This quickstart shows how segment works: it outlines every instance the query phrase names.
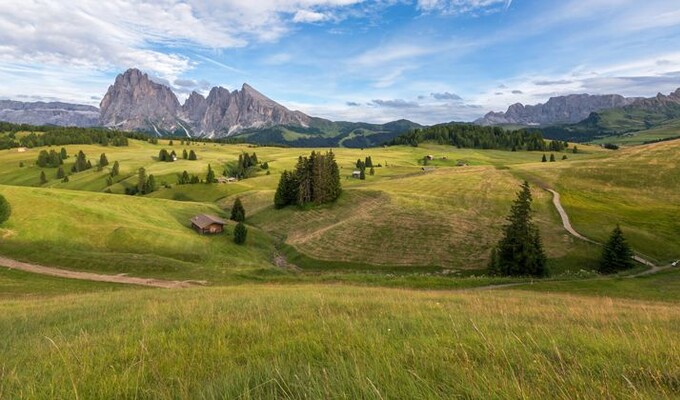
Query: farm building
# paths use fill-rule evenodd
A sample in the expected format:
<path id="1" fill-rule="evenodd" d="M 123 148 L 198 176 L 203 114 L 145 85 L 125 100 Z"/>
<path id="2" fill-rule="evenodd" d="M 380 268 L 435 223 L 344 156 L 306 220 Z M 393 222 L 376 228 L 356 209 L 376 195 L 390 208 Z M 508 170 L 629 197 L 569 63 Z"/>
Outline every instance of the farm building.
<path id="1" fill-rule="evenodd" d="M 18 149 L 17 147 L 17 152 L 22 153 L 27 151 L 27 148 L 25 147 L 19 147 Z"/>
<path id="2" fill-rule="evenodd" d="M 361 171 L 357 170 L 356 170 L 352 172 L 352 178 L 360 179 L 361 173 Z"/>
<path id="3" fill-rule="evenodd" d="M 221 184 L 228 183 L 237 182 L 238 180 L 237 178 L 233 177 L 227 177 L 221 176 L 216 179 L 217 183 L 223 183 Z"/>
<path id="4" fill-rule="evenodd" d="M 194 217 L 190 220 L 193 228 L 200 234 L 215 234 L 223 232 L 224 226 L 226 222 L 219 218 L 211 215 L 202 214 Z"/>
<path id="5" fill-rule="evenodd" d="M 426 156 L 427 160 L 434 160 L 434 156 L 432 155 L 428 155 Z"/>

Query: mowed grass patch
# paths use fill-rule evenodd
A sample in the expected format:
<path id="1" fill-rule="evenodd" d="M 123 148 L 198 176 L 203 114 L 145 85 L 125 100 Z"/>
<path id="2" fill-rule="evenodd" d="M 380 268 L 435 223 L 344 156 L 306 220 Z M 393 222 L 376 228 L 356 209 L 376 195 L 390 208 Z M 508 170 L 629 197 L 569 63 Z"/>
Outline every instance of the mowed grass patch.
<path id="1" fill-rule="evenodd" d="M 0 301 L 0 326 L 4 339 L 0 344 L 0 398 L 206 398 L 362 398 L 375 399 L 398 398 L 593 398 L 674 398 L 677 394 L 680 371 L 680 349 L 677 345 L 680 317 L 677 305 L 640 301 L 606 299 L 515 291 L 452 293 L 322 286 L 244 286 L 232 288 L 177 291 L 133 291 L 124 293 L 81 295 L 49 300 Z"/>
<path id="2" fill-rule="evenodd" d="M 114 291 L 124 289 L 130 289 L 130 285 L 126 285 L 70 279 L 47 276 L 0 267 L 0 299 L 10 299 L 39 298 L 50 296 L 69 294 L 108 291 Z"/>
<path id="3" fill-rule="evenodd" d="M 519 175 L 525 175 L 552 187 L 561 193 L 562 202 L 576 230 L 589 237 L 602 242 L 606 240 L 616 224 L 620 224 L 627 238 L 635 250 L 655 259 L 661 264 L 680 258 L 680 163 L 675 161 L 680 153 L 680 140 L 624 149 L 614 152 L 605 159 L 575 162 L 566 167 L 557 163 L 549 163 L 542 165 L 525 165 L 513 167 Z"/>
<path id="4" fill-rule="evenodd" d="M 13 209 L 11 218 L 5 226 L 7 233 L 0 242 L 0 249 L 3 255 L 71 269 L 92 270 L 114 273 L 129 273 L 144 276 L 183 279 L 196 279 L 221 280 L 250 270 L 271 268 L 270 259 L 273 246 L 268 237 L 254 228 L 250 230 L 248 243 L 244 246 L 235 245 L 232 240 L 233 223 L 228 223 L 224 234 L 213 236 L 198 235 L 190 226 L 189 218 L 201 213 L 222 215 L 222 211 L 213 205 L 137 197 L 63 190 L 1 186 L 0 193 L 8 199 Z"/>

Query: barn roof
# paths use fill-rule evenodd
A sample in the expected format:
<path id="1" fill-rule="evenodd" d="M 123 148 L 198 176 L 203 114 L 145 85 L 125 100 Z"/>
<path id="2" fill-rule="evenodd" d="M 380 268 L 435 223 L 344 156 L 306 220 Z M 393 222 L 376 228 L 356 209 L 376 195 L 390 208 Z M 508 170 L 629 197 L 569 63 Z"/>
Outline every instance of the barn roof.
<path id="1" fill-rule="evenodd" d="M 213 224 L 225 225 L 223 224 L 227 223 L 223 220 L 215 216 L 203 214 L 194 217 L 190 220 L 192 223 L 200 228 L 205 228 Z"/>

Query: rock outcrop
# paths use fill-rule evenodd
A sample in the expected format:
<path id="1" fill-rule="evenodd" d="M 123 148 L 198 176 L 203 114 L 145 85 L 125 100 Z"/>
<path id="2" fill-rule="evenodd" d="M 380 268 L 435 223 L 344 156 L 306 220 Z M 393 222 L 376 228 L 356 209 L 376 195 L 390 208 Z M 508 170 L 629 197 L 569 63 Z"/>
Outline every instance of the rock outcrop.
<path id="1" fill-rule="evenodd" d="M 84 105 L 73 104 L 58 102 L 24 102 L 8 100 L 0 100 L 0 121 L 3 121 L 20 124 L 69 126 L 88 127 L 97 126 L 99 123 L 99 111 L 96 107 Z"/>

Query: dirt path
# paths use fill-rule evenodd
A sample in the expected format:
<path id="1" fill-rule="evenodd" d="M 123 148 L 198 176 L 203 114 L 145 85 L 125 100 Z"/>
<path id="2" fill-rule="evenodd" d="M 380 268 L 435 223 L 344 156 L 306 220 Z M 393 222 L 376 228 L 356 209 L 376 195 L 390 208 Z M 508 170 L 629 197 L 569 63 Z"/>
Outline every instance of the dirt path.
<path id="1" fill-rule="evenodd" d="M 603 245 L 600 243 L 592 240 L 582 235 L 575 230 L 571 224 L 568 215 L 561 204 L 560 195 L 559 193 L 551 189 L 545 189 L 553 194 L 553 203 L 559 214 L 562 220 L 563 227 L 573 236 L 584 241 L 598 245 Z M 670 268 L 670 266 L 659 266 L 649 260 L 637 254 L 632 257 L 637 262 L 649 267 L 650 269 L 631 276 L 629 277 L 636 277 L 653 274 L 666 269 Z"/>
<path id="2" fill-rule="evenodd" d="M 200 285 L 205 285 L 207 281 L 170 281 L 155 279 L 132 277 L 123 274 L 117 275 L 109 275 L 85 272 L 67 270 L 26 263 L 0 256 L 0 265 L 9 268 L 34 273 L 64 278 L 76 279 L 112 283 L 129 284 L 153 287 L 166 288 L 185 288 Z"/>

